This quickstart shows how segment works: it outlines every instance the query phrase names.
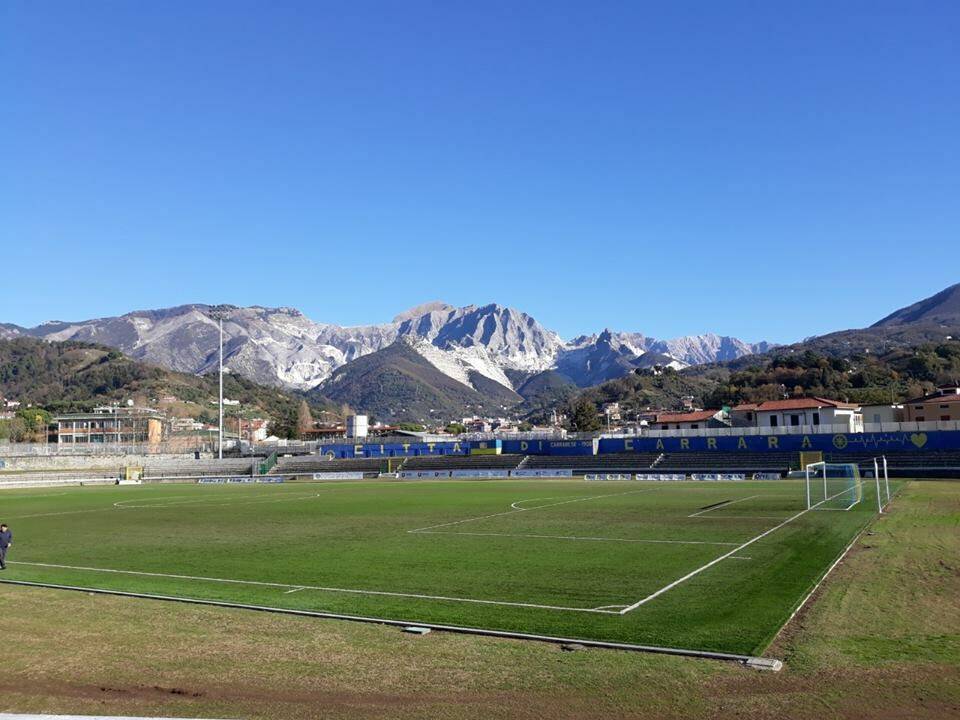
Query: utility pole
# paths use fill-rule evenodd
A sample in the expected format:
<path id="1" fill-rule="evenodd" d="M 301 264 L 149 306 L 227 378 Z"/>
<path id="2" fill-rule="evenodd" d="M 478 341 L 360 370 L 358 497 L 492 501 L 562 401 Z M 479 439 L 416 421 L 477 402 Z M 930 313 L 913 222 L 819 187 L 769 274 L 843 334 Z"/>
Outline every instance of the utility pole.
<path id="1" fill-rule="evenodd" d="M 219 325 L 219 429 L 218 458 L 222 460 L 223 454 L 224 426 L 224 411 L 223 388 L 223 325 L 222 316 L 218 317 Z"/>

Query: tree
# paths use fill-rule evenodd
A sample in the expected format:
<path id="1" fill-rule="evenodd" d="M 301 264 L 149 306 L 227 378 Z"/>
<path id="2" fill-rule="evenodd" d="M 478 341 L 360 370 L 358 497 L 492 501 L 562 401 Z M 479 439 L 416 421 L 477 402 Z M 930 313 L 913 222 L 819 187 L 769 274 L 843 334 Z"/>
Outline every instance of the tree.
<path id="1" fill-rule="evenodd" d="M 446 426 L 445 431 L 451 434 L 459 435 L 466 432 L 467 428 L 463 424 L 455 422 L 452 422 Z"/>
<path id="2" fill-rule="evenodd" d="M 595 405 L 586 397 L 580 396 L 572 405 L 570 409 L 570 425 L 573 430 L 579 432 L 588 432 L 597 430 L 601 427 L 601 423 L 597 413 Z"/>
<path id="3" fill-rule="evenodd" d="M 24 441 L 43 442 L 46 438 L 52 417 L 48 411 L 39 408 L 31 407 L 29 408 L 22 408 L 17 411 L 15 419 L 20 421 L 20 424 L 16 426 L 18 436 L 15 440 Z"/>
<path id="4" fill-rule="evenodd" d="M 20 442 L 25 439 L 27 432 L 26 422 L 20 417 L 15 417 L 9 420 L 0 421 L 0 439 L 6 439 L 12 442 Z"/>
<path id="5" fill-rule="evenodd" d="M 302 399 L 298 409 L 297 418 L 297 429 L 298 435 L 302 438 L 306 436 L 309 431 L 313 429 L 314 423 L 310 409 L 307 401 Z"/>

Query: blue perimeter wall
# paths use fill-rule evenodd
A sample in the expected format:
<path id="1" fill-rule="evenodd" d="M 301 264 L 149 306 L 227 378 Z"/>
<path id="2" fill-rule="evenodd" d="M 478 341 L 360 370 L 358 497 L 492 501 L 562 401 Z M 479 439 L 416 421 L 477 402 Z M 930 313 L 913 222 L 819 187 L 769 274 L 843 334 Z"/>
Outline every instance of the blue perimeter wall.
<path id="1" fill-rule="evenodd" d="M 933 431 L 929 432 L 912 432 L 788 435 L 762 435 L 715 437 L 623 438 L 592 440 L 502 440 L 502 454 L 519 454 L 565 456 L 631 452 L 784 452 L 817 451 L 834 453 L 853 452 L 917 452 L 960 449 L 960 431 Z M 335 458 L 361 458 L 460 455 L 468 455 L 472 446 L 480 443 L 450 441 L 433 443 L 333 444 L 322 446 L 319 452 Z"/>

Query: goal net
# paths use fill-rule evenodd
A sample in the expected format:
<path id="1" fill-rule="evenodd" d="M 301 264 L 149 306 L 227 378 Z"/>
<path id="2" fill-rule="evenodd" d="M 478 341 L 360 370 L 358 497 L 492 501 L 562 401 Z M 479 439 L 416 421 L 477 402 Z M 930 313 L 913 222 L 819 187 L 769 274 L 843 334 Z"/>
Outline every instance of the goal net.
<path id="1" fill-rule="evenodd" d="M 808 509 L 828 509 L 849 510 L 863 500 L 863 488 L 858 465 L 853 463 L 837 463 L 817 462 L 806 465 L 805 469 L 806 499 Z"/>

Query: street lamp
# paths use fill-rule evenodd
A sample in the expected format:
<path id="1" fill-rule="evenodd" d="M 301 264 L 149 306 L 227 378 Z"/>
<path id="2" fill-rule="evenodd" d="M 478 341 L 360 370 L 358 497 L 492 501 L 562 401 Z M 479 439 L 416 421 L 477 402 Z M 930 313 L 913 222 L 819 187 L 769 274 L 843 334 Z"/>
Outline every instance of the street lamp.
<path id="1" fill-rule="evenodd" d="M 224 364 L 223 363 L 224 358 L 223 323 L 223 312 L 222 308 L 218 308 L 211 311 L 209 317 L 216 320 L 218 325 L 219 339 L 218 372 L 219 389 L 218 400 L 218 458 L 222 460 L 223 454 L 224 424 L 223 381 Z"/>
<path id="2" fill-rule="evenodd" d="M 223 323 L 222 316 L 218 316 L 219 336 L 219 426 L 218 459 L 222 459 L 223 455 L 224 413 L 223 390 Z"/>

